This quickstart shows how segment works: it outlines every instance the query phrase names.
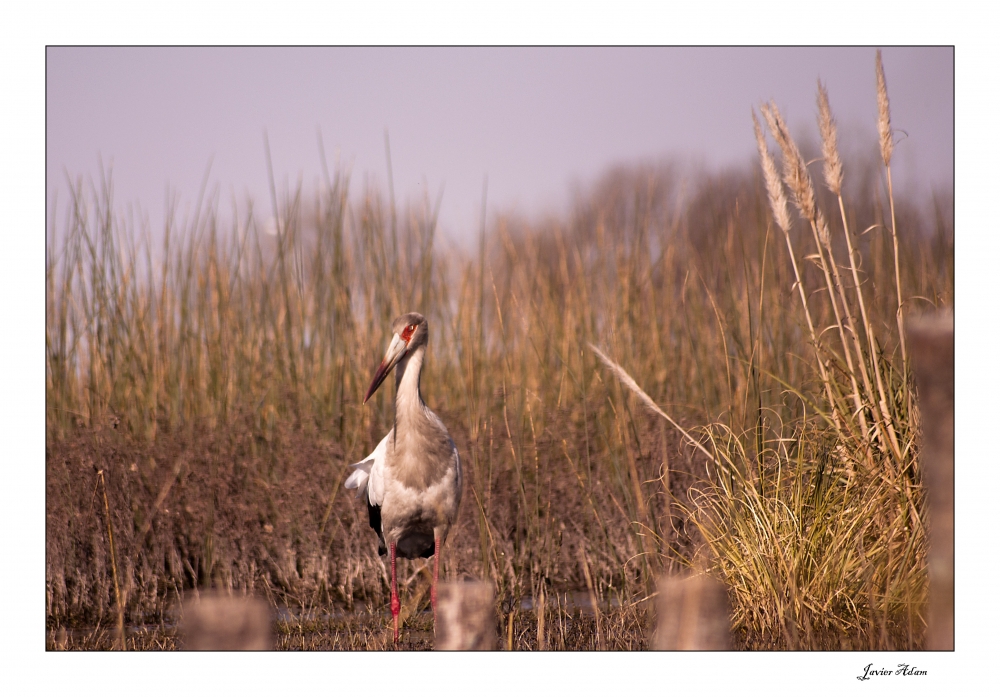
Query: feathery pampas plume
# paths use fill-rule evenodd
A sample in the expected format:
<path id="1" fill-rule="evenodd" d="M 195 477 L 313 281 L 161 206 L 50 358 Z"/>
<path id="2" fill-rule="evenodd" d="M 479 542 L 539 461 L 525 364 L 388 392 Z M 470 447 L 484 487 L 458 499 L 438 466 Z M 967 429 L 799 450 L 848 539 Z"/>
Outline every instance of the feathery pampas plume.
<path id="1" fill-rule="evenodd" d="M 821 135 L 824 164 L 824 177 L 828 189 L 838 197 L 841 193 L 843 178 L 843 167 L 837 147 L 837 135 L 836 126 L 830 109 L 827 91 L 824 85 L 819 81 L 817 100 L 819 111 L 818 122 Z"/>
<path id="2" fill-rule="evenodd" d="M 830 236 L 830 230 L 824 215 L 821 210 L 817 207 L 817 217 L 815 222 L 817 229 L 817 233 L 821 241 L 825 247 L 829 248 Z M 830 253 L 832 259 L 832 250 L 828 250 Z"/>
<path id="3" fill-rule="evenodd" d="M 878 127 L 882 157 L 885 165 L 889 166 L 893 150 L 893 146 L 890 122 L 889 102 L 880 49 L 876 55 L 877 101 L 879 114 Z"/>
<path id="4" fill-rule="evenodd" d="M 761 111 L 771 131 L 783 154 L 783 177 L 792 194 L 793 199 L 802 216 L 809 221 L 816 221 L 816 209 L 814 192 L 805 162 L 786 125 L 774 101 L 769 104 L 761 104 Z"/>
<path id="5" fill-rule="evenodd" d="M 755 135 L 761 160 L 761 164 L 770 203 L 774 217 L 778 225 L 784 232 L 788 233 L 791 225 L 787 208 L 787 199 L 779 177 L 775 163 L 767 149 L 766 142 L 756 115 L 751 109 Z"/>

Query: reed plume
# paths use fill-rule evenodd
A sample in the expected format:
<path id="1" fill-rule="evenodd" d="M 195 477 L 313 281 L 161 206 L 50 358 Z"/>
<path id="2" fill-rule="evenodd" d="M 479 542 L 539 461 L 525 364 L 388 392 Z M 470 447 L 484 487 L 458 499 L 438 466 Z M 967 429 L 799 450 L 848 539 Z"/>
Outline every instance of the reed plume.
<path id="1" fill-rule="evenodd" d="M 788 205 L 787 198 L 773 159 L 768 151 L 763 133 L 756 115 L 752 109 L 751 114 L 766 187 L 771 208 L 776 222 L 781 229 L 787 234 L 792 226 L 787 209 Z"/>
<path id="2" fill-rule="evenodd" d="M 824 179 L 829 190 L 839 197 L 841 193 L 843 178 L 843 167 L 838 150 L 836 125 L 830 110 L 827 91 L 824 85 L 818 81 L 818 91 L 817 102 L 819 110 L 818 122 L 821 136 L 824 165 Z"/>
<path id="3" fill-rule="evenodd" d="M 893 152 L 893 145 L 890 118 L 889 102 L 881 55 L 881 51 L 877 50 L 876 56 L 877 103 L 879 115 L 878 120 L 878 128 L 881 154 L 884 163 L 888 168 Z"/>
<path id="4" fill-rule="evenodd" d="M 793 200 L 805 220 L 814 221 L 816 217 L 816 209 L 814 192 L 805 162 L 773 100 L 770 104 L 761 104 L 761 111 L 783 155 L 783 174 L 785 182 L 792 194 Z"/>

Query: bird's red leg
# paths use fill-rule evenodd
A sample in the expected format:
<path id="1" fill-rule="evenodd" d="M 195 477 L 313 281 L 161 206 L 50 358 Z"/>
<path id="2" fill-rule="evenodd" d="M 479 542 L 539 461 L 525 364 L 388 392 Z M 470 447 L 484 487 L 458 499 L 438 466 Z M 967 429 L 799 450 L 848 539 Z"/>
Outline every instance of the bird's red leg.
<path id="1" fill-rule="evenodd" d="M 391 602 L 390 606 L 393 617 L 394 631 L 394 644 L 398 644 L 399 634 L 399 624 L 398 619 L 400 611 L 400 603 L 397 590 L 396 565 L 396 544 L 390 541 L 390 547 L 389 551 L 391 562 Z"/>
<path id="2" fill-rule="evenodd" d="M 436 611 L 437 601 L 437 586 L 439 575 L 440 545 L 440 539 L 435 535 L 435 549 L 434 556 L 435 560 L 434 567 L 434 573 L 431 591 L 431 598 L 433 617 L 436 629 L 436 621 L 437 615 Z"/>

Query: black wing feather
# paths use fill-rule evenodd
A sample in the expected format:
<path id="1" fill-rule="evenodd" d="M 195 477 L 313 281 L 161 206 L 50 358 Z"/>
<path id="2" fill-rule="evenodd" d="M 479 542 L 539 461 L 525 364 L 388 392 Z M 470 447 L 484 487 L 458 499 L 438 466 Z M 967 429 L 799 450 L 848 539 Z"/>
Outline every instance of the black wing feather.
<path id="1" fill-rule="evenodd" d="M 378 553 L 381 557 L 387 555 L 387 549 L 382 531 L 381 506 L 372 504 L 366 493 L 365 498 L 368 510 L 369 523 L 373 530 L 377 533 L 379 542 Z"/>

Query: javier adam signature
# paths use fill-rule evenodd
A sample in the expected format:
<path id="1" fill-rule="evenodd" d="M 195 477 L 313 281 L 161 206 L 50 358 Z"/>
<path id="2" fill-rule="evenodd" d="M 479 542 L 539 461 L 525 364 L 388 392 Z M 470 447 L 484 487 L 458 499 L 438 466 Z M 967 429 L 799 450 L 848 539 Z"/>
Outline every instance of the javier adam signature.
<path id="1" fill-rule="evenodd" d="M 912 666 L 908 664 L 898 664 L 896 670 L 892 670 L 881 668 L 872 668 L 873 664 L 869 663 L 864 669 L 863 675 L 857 676 L 857 679 L 863 681 L 871 679 L 871 677 L 880 676 L 901 675 L 906 676 L 927 675 L 927 671 L 918 669 L 916 666 Z"/>

